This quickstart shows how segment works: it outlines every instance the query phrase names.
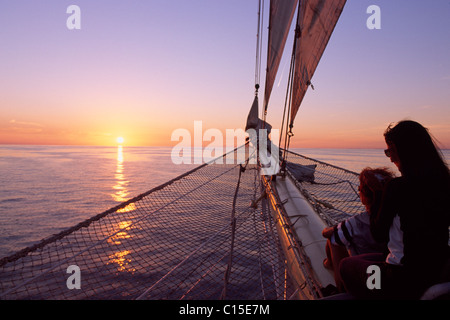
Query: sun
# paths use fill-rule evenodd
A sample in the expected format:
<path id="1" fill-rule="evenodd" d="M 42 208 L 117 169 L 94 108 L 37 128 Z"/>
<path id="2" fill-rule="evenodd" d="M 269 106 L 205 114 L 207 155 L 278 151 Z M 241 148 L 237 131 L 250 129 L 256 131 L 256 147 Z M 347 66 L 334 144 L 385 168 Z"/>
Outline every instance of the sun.
<path id="1" fill-rule="evenodd" d="M 122 144 L 124 142 L 124 138 L 122 137 L 118 137 L 116 140 L 118 144 Z"/>

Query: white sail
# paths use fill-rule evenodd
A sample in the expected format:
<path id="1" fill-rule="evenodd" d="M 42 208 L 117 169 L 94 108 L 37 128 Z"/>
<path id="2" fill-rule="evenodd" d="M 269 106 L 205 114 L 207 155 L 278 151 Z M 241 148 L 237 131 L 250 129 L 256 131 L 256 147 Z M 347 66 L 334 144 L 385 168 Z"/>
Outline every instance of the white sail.
<path id="1" fill-rule="evenodd" d="M 294 89 L 291 108 L 291 124 L 293 124 L 295 117 L 316 69 L 346 2 L 346 0 L 306 0 L 300 2 L 300 8 L 298 20 L 298 30 L 296 46 L 294 79 L 293 86 Z"/>
<path id="2" fill-rule="evenodd" d="M 267 111 L 267 107 L 280 62 L 293 18 L 297 8 L 298 0 L 272 0 L 270 4 L 269 31 L 267 61 L 267 69 L 265 87 L 264 107 Z"/>

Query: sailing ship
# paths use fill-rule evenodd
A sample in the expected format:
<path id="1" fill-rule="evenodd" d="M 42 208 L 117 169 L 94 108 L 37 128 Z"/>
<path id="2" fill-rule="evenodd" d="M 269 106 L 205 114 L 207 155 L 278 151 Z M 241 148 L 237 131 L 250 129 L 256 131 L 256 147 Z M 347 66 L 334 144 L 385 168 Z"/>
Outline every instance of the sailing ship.
<path id="1" fill-rule="evenodd" d="M 249 142 L 230 152 L 246 154 L 245 163 L 229 163 L 215 159 L 62 232 L 0 260 L 0 299 L 110 299 L 189 300 L 208 299 L 259 300 L 324 299 L 324 288 L 335 284 L 333 274 L 323 266 L 326 239 L 321 235 L 323 229 L 363 210 L 358 194 L 358 174 L 338 167 L 299 155 L 288 149 L 298 111 L 322 55 L 345 5 L 346 0 L 271 0 L 270 8 L 267 68 L 262 114 L 259 118 L 258 101 L 259 82 L 255 84 L 256 94 L 247 119 L 246 130 L 270 130 L 271 126 L 266 121 L 271 92 L 293 20 L 296 16 L 286 107 L 278 147 L 269 140 L 270 152 L 266 152 L 264 137 L 258 134 L 250 136 Z M 433 298 L 449 291 L 447 283 L 433 289 L 425 298 Z M 257 66 L 261 56 L 261 42 L 257 39 Z M 275 164 L 270 174 L 261 174 L 268 164 Z M 258 32 L 263 28 L 258 18 Z"/>

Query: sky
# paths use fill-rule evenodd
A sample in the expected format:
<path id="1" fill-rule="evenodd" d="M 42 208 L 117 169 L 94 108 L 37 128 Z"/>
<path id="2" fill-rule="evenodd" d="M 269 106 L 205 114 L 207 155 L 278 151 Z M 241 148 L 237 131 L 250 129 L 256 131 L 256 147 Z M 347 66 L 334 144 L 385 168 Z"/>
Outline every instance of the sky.
<path id="1" fill-rule="evenodd" d="M 87 145 L 117 145 L 117 138 L 122 136 L 127 146 L 172 146 L 179 141 L 171 141 L 172 132 L 183 128 L 194 136 L 194 121 L 201 121 L 203 131 L 216 128 L 225 135 L 227 129 L 243 129 L 254 97 L 256 40 L 258 0 L 95 0 L 16 0 L 0 0 L 0 144 Z M 390 123 L 405 119 L 416 120 L 428 128 L 442 148 L 450 148 L 450 0 L 348 0 L 343 12 L 312 80 L 315 90 L 308 90 L 296 118 L 291 148 L 384 148 L 383 132 Z M 289 58 L 287 53 L 281 63 L 268 111 L 267 119 L 274 129 L 280 128 L 284 104 Z M 368 30 L 366 23 L 370 16 L 366 9 L 371 5 L 379 6 L 381 14 L 381 29 Z M 67 22 L 73 13 L 66 10 L 71 4 L 80 7 L 80 29 L 68 29 Z M 265 0 L 263 41 L 267 40 L 268 0 Z M 285 52 L 291 53 L 292 43 L 290 37 Z M 264 65 L 260 85 L 264 89 Z M 264 95 L 260 92 L 260 104 Z"/>

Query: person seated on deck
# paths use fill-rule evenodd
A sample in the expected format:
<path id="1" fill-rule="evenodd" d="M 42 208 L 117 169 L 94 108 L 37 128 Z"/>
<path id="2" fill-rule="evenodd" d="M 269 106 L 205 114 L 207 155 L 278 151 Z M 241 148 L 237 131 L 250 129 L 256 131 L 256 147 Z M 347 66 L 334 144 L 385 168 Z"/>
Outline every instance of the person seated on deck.
<path id="1" fill-rule="evenodd" d="M 450 174 L 449 169 L 427 129 L 415 121 L 405 120 L 398 123 L 393 127 L 389 126 L 384 134 L 387 147 L 385 153 L 400 171 L 401 177 L 394 178 L 386 185 L 380 209 L 370 216 L 371 233 L 376 241 L 388 241 L 388 255 L 380 258 L 371 253 L 345 258 L 340 263 L 340 276 L 347 292 L 356 298 L 365 299 L 418 299 L 423 297 L 425 291 L 432 286 L 446 280 L 442 277 L 448 272 L 449 244 L 450 206 L 448 202 L 450 191 Z M 370 275 L 367 270 L 370 265 L 372 270 L 377 266 L 380 286 L 376 287 L 366 284 Z"/>
<path id="2" fill-rule="evenodd" d="M 334 269 L 336 285 L 340 292 L 344 292 L 339 274 L 339 264 L 342 259 L 346 257 L 366 253 L 380 253 L 386 251 L 387 247 L 385 242 L 378 242 L 373 239 L 370 230 L 370 216 L 372 212 L 376 212 L 380 206 L 383 189 L 389 180 L 393 179 L 394 175 L 388 168 L 364 168 L 359 175 L 359 180 L 360 184 L 359 188 L 360 200 L 367 210 L 347 219 L 332 227 L 323 229 L 322 235 L 327 238 L 326 251 L 327 257 L 324 261 L 324 267 Z"/>

